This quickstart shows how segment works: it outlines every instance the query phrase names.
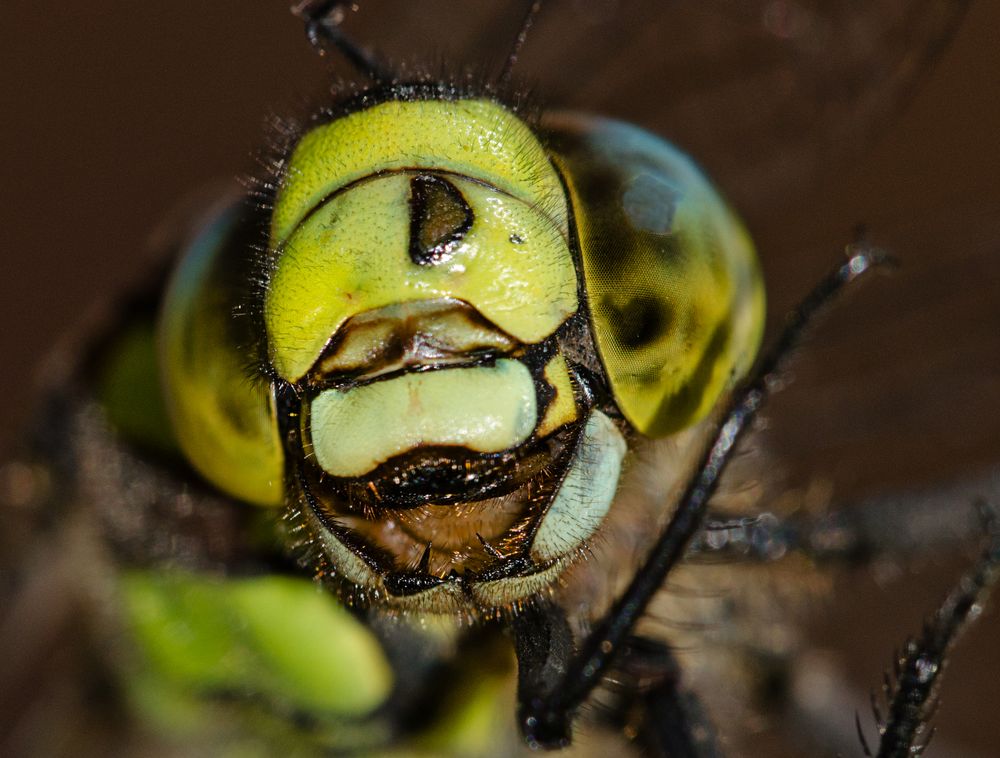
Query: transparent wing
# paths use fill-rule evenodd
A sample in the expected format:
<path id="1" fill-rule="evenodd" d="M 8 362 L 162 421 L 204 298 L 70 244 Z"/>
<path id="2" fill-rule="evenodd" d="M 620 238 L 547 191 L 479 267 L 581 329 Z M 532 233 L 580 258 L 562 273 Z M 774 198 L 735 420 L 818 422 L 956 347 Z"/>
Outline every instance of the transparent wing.
<path id="1" fill-rule="evenodd" d="M 889 114 L 898 110 L 958 24 L 968 3 L 964 0 L 879 0 L 863 3 L 846 0 L 769 0 L 692 2 L 653 0 L 547 0 L 531 31 L 514 73 L 537 85 L 545 102 L 616 116 L 639 123 L 676 141 L 704 164 L 745 212 L 784 197 L 829 164 L 832 155 L 858 149 Z M 417 3 L 371 0 L 347 23 L 357 38 L 398 59 L 429 58 L 497 68 L 511 46 L 527 2 L 452 3 L 436 0 Z"/>

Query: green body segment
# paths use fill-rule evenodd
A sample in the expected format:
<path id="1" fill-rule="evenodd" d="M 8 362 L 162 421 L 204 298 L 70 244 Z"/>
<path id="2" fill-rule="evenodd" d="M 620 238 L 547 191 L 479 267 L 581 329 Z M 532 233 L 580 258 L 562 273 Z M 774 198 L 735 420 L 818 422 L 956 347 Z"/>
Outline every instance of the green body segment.
<path id="1" fill-rule="evenodd" d="M 355 719 L 370 713 L 383 703 L 392 690 L 392 671 L 375 637 L 331 596 L 308 579 L 277 576 L 241 579 L 226 579 L 196 574 L 169 574 L 134 571 L 123 577 L 122 589 L 128 624 L 150 675 L 163 687 L 190 696 L 211 697 L 238 694 L 288 704 L 299 711 Z"/>
<path id="2" fill-rule="evenodd" d="M 554 394 L 536 431 L 537 436 L 541 438 L 551 433 L 557 429 L 578 419 L 579 415 L 572 383 L 565 358 L 562 354 L 556 354 L 545 367 L 544 376 L 546 382 Z"/>
<path id="3" fill-rule="evenodd" d="M 562 484 L 542 518 L 532 540 L 531 558 L 540 564 L 556 560 L 581 547 L 595 533 L 611 506 L 618 487 L 622 461 L 627 451 L 627 445 L 618 428 L 600 411 L 594 411 L 585 425 L 580 445 L 571 462 Z"/>
<path id="4" fill-rule="evenodd" d="M 220 489 L 242 500 L 261 505 L 280 505 L 283 501 L 283 457 L 270 386 L 252 377 L 248 347 L 256 344 L 250 317 L 236 313 L 249 281 L 250 250 L 236 232 L 240 225 L 240 207 L 229 207 L 208 222 L 192 240 L 172 278 L 164 298 L 158 328 L 160 361 L 166 404 L 179 445 L 194 468 Z"/>
<path id="5" fill-rule="evenodd" d="M 566 182 L 576 221 L 589 309 L 596 343 L 617 403 L 628 421 L 642 434 L 656 438 L 679 430 L 706 416 L 729 385 L 749 370 L 759 346 L 764 322 L 764 289 L 755 250 L 742 224 L 692 161 L 678 150 L 652 134 L 626 123 L 575 114 L 556 114 L 543 121 L 547 142 Z"/>
<path id="6" fill-rule="evenodd" d="M 510 739 L 509 715 L 514 706 L 510 677 L 514 663 L 508 649 L 476 646 L 457 670 L 445 669 L 424 684 L 435 705 L 427 719 L 401 737 L 391 705 L 396 694 L 397 676 L 377 634 L 310 579 L 281 576 L 235 578 L 185 572 L 129 570 L 119 580 L 123 624 L 130 633 L 130 644 L 122 649 L 119 665 L 131 668 L 125 689 L 131 703 L 151 727 L 176 745 L 198 745 L 198 754 L 245 756 L 285 754 L 308 757 L 335 754 L 396 756 L 491 755 Z M 414 643 L 426 647 L 418 656 L 454 649 L 458 630 L 445 619 L 431 620 L 413 627 Z"/>

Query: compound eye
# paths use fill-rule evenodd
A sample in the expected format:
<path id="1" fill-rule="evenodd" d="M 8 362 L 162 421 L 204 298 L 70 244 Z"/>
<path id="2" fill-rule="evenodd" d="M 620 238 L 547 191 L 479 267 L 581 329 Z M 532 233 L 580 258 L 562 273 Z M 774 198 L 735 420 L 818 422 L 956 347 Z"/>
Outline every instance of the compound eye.
<path id="1" fill-rule="evenodd" d="M 628 124 L 573 114 L 554 114 L 544 123 L 553 160 L 563 173 L 576 220 L 585 289 L 594 338 L 615 402 L 634 429 L 650 437 L 665 436 L 703 419 L 729 385 L 748 369 L 758 348 L 763 322 L 763 290 L 755 251 L 742 225 L 697 167 L 683 153 L 653 135 Z"/>
<path id="2" fill-rule="evenodd" d="M 257 237 L 253 218 L 241 204 L 218 210 L 203 223 L 183 250 L 184 254 L 170 281 L 162 305 L 158 328 L 161 370 L 165 400 L 174 433 L 186 458 L 205 478 L 221 490 L 240 499 L 269 507 L 283 504 L 284 455 L 280 439 L 272 386 L 262 378 L 258 383 L 248 379 L 247 366 L 252 359 L 246 347 L 256 344 L 251 318 L 233 318 L 233 314 L 244 299 L 252 261 L 246 252 Z"/>

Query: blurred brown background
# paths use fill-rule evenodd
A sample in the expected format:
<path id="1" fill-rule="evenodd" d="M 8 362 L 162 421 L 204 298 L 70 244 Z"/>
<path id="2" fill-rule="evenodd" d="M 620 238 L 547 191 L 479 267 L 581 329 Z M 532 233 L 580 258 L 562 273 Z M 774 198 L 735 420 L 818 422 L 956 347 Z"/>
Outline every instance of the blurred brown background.
<path id="1" fill-rule="evenodd" d="M 770 414 L 771 442 L 787 463 L 793 482 L 822 477 L 843 497 L 924 484 L 1000 464 L 1000 47 L 1000 4 L 975 1 L 947 50 L 899 114 L 867 117 L 879 105 L 837 89 L 842 79 L 817 77 L 806 90 L 776 91 L 765 75 L 797 66 L 718 41 L 716 50 L 702 51 L 720 72 L 690 63 L 683 26 L 693 3 L 658 4 L 677 14 L 679 31 L 666 43 L 658 36 L 663 13 L 650 3 L 565 1 L 546 9 L 518 71 L 563 102 L 586 104 L 670 133 L 710 168 L 743 211 L 758 241 L 770 285 L 772 314 L 781 314 L 833 262 L 859 220 L 904 262 L 900 274 L 868 284 L 825 324 L 795 367 L 797 382 L 776 399 Z M 4 274 L 0 282 L 0 387 L 0 442 L 10 444 L 30 414 L 34 371 L 50 347 L 94 305 L 133 281 L 150 263 L 144 248 L 151 229 L 185 193 L 209 181 L 254 170 L 250 156 L 267 114 L 298 110 L 300 98 L 322 92 L 326 76 L 282 2 L 58 3 L 8 0 L 0 11 Z M 843 577 L 835 606 L 814 621 L 816 643 L 837 649 L 862 691 L 875 684 L 891 652 L 935 605 L 965 562 L 941 558 L 879 585 L 867 570 Z M 497 61 L 515 28 L 522 4 L 372 3 L 350 21 L 360 40 L 374 40 L 394 54 L 410 52 L 420 39 L 438 57 Z M 949 669 L 937 739 L 987 756 L 1000 753 L 1000 613 L 993 612 L 971 632 Z M 772 125 L 751 120 L 758 92 L 776 100 L 833 102 L 830 112 L 776 114 Z M 864 67 L 849 69 L 852 87 L 865 89 Z M 796 3 L 753 3 L 774 12 L 794 10 Z M 908 4 L 883 1 L 886 11 L 906 15 Z M 823 119 L 844 125 L 821 140 Z M 742 124 L 748 124 L 746 145 L 738 141 Z M 605 71 L 586 67 L 606 58 Z"/>

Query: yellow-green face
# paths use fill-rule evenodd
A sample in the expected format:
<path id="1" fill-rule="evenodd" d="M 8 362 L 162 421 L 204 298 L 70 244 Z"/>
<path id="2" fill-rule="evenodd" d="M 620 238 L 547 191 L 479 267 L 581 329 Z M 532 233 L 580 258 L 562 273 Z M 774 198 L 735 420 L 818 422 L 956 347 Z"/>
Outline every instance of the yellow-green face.
<path id="1" fill-rule="evenodd" d="M 336 570 L 361 588 L 382 588 L 400 603 L 445 609 L 465 604 L 462 583 L 443 578 L 489 574 L 491 566 L 528 547 L 527 525 L 534 520 L 530 483 L 568 446 L 580 413 L 557 335 L 579 311 L 577 273 L 570 245 L 568 205 L 559 176 L 533 132 L 508 110 L 488 100 L 387 101 L 307 132 L 292 154 L 272 214 L 270 247 L 273 261 L 263 306 L 268 359 L 281 380 L 300 389 L 302 460 L 296 471 L 313 523 Z"/>
<path id="2" fill-rule="evenodd" d="M 269 356 L 279 376 L 295 383 L 315 366 L 324 348 L 350 318 L 382 308 L 431 300 L 464 301 L 502 332 L 525 344 L 535 344 L 550 336 L 577 308 L 576 277 L 567 241 L 567 207 L 558 177 L 530 129 L 510 113 L 492 102 L 475 100 L 455 101 L 391 101 L 347 116 L 307 133 L 293 153 L 274 208 L 270 243 L 278 258 L 264 300 Z"/>
<path id="3" fill-rule="evenodd" d="M 286 160 L 270 219 L 265 281 L 253 306 L 267 381 L 239 383 L 237 349 L 217 351 L 230 311 L 206 305 L 229 297 L 223 270 L 235 246 L 206 261 L 192 254 L 176 276 L 161 328 L 168 399 L 180 443 L 199 470 L 225 490 L 262 505 L 278 504 L 284 491 L 324 554 L 327 566 L 359 600 L 436 611 L 500 608 L 547 589 L 594 535 L 614 502 L 630 440 L 667 435 L 701 420 L 755 356 L 764 301 L 754 252 L 740 224 L 696 168 L 674 148 L 632 126 L 584 117 L 550 116 L 537 133 L 509 109 L 486 99 L 384 101 L 314 128 L 303 136 Z"/>

